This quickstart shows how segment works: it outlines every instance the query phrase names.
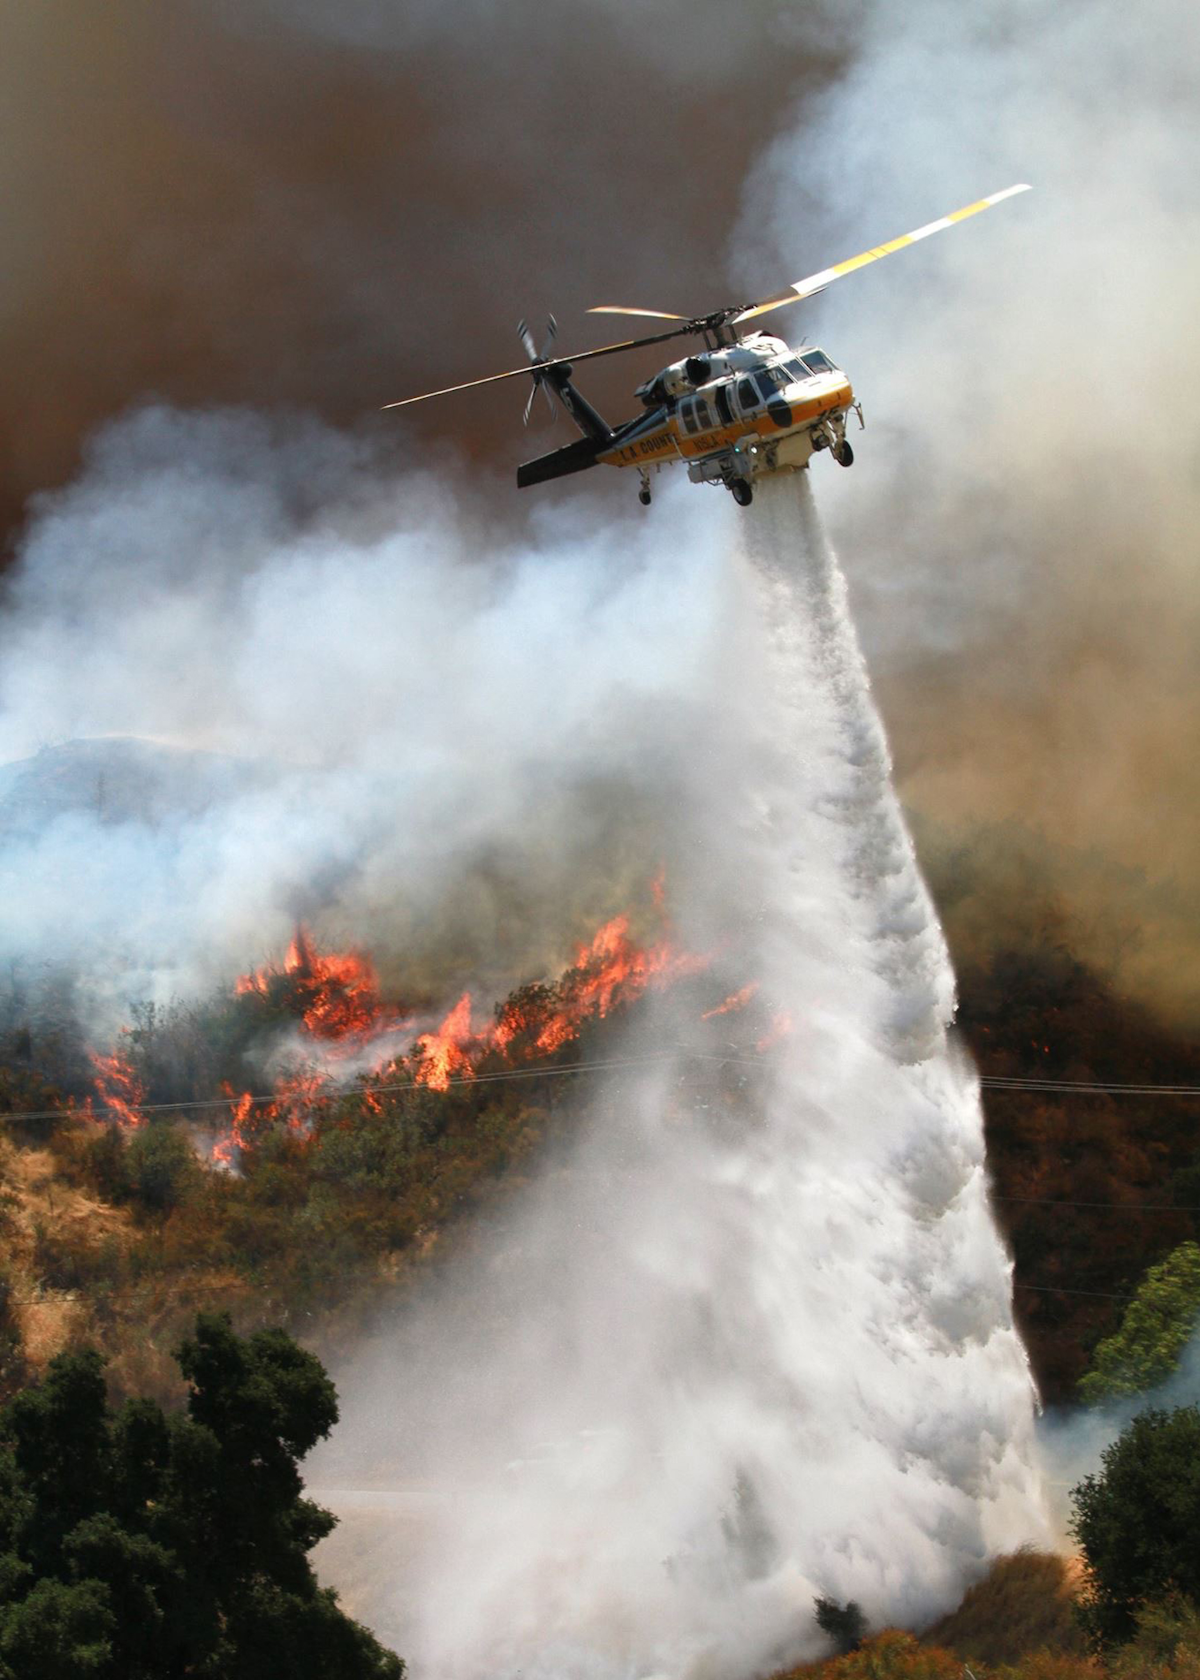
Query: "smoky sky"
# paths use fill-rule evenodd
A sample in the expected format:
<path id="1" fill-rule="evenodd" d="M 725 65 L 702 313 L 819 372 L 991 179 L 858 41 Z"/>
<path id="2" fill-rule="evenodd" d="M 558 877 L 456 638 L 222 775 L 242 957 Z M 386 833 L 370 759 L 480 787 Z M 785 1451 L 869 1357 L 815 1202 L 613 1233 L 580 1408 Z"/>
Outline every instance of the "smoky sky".
<path id="1" fill-rule="evenodd" d="M 754 265 L 801 273 L 813 239 L 832 253 L 853 252 L 1019 180 L 1035 189 L 828 289 L 800 322 L 850 368 L 868 420 L 853 473 L 825 475 L 818 492 L 843 554 L 908 803 L 968 842 L 981 824 L 1018 824 L 1050 890 L 1065 896 L 1077 951 L 1100 963 L 1119 951 L 1118 980 L 1193 1026 L 1200 1017 L 1195 971 L 1200 923 L 1200 781 L 1195 753 L 1200 641 L 1200 341 L 1194 303 L 1200 287 L 1200 125 L 1189 75 L 1200 41 L 1194 7 L 1158 0 L 1134 14 L 1108 0 L 1068 8 L 1035 0 L 965 8 L 930 0 L 918 6 L 876 6 L 860 14 L 852 63 L 783 127 L 756 164 L 736 237 Z M 1021 901 L 999 911 L 1009 928 Z"/>
<path id="2" fill-rule="evenodd" d="M 558 314 L 566 347 L 624 336 L 583 317 L 587 305 L 614 300 L 687 310 L 723 301 L 731 283 L 725 250 L 743 179 L 777 112 L 801 89 L 826 80 L 840 48 L 828 28 L 805 28 L 785 0 L 728 8 L 707 0 L 670 0 L 649 12 L 628 0 L 596 5 L 365 3 L 337 7 L 301 0 L 145 8 L 126 1 L 83 11 L 66 0 L 31 7 L 5 0 L 0 100 L 6 255 L 0 291 L 4 513 L 11 525 L 31 493 L 72 474 L 82 438 L 102 420 L 149 395 L 189 405 L 236 402 L 307 409 L 340 424 L 378 425 L 400 450 L 446 436 L 511 470 L 524 394 L 512 389 L 422 411 L 419 435 L 376 412 L 388 399 L 518 364 L 515 320 Z M 628 404 L 629 366 L 593 380 L 602 401 Z"/>
<path id="3" fill-rule="evenodd" d="M 782 0 L 521 4 L 298 0 L 92 9 L 1 0 L 0 167 L 7 244 L 0 282 L 0 515 L 15 551 L 44 491 L 71 481 L 97 428 L 144 403 L 299 412 L 356 435 L 400 472 L 435 468 L 426 495 L 487 505 L 487 523 L 587 519 L 629 494 L 616 473 L 517 496 L 513 464 L 569 436 L 544 420 L 522 435 L 520 383 L 390 416 L 380 402 L 517 364 L 516 317 L 558 315 L 562 349 L 615 336 L 585 308 L 610 301 L 687 311 L 758 294 L 1021 178 L 1036 191 L 838 286 L 778 324 L 821 339 L 851 374 L 869 420 L 853 471 L 813 473 L 845 563 L 909 804 L 950 831 L 1014 821 L 1041 838 L 1051 886 L 1065 896 L 1086 955 L 1124 949 L 1123 980 L 1180 1019 L 1200 1013 L 1191 974 L 1200 940 L 1196 757 L 1198 412 L 1196 106 L 1182 67 L 1195 56 L 1195 18 L 1181 0 L 1059 8 L 1038 0 L 808 7 Z M 662 360 L 653 349 L 591 368 L 585 386 L 606 413 L 627 412 L 630 385 Z"/>

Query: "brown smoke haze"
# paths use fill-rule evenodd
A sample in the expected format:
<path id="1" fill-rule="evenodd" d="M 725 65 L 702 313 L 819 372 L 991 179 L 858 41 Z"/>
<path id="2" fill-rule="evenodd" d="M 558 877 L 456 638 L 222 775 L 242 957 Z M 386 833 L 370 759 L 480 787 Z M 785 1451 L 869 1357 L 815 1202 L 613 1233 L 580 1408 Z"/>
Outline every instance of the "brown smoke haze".
<path id="1" fill-rule="evenodd" d="M 517 364 L 516 317 L 555 311 L 575 344 L 623 335 L 580 318 L 590 303 L 665 298 L 685 309 L 729 288 L 723 259 L 745 172 L 766 136 L 763 115 L 827 76 L 831 55 L 800 41 L 782 2 L 727 9 L 709 0 L 669 0 L 649 18 L 624 0 L 598 6 L 277 4 L 76 7 L 71 0 L 4 0 L 0 92 L 6 256 L 0 287 L 2 510 L 11 524 L 30 493 L 71 475 L 85 433 L 128 404 L 152 395 L 187 404 L 291 405 L 359 425 L 389 399 Z M 510 389 L 422 412 L 419 438 L 448 438 L 506 466 L 520 454 L 509 437 L 525 395 Z M 593 380 L 602 397 L 628 405 L 629 365 Z M 399 442 L 402 428 L 392 416 L 377 423 Z"/>
<path id="2" fill-rule="evenodd" d="M 1007 851 L 1013 900 L 978 912 L 1019 926 L 1024 898 L 1046 886 L 1065 898 L 1073 942 L 1178 1021 L 1199 1021 L 1200 893 L 1196 523 L 1200 491 L 1197 106 L 1183 67 L 1195 61 L 1197 23 L 1181 0 L 1065 9 L 1044 4 L 806 7 L 775 0 L 558 5 L 291 0 L 160 7 L 0 0 L 0 173 L 7 249 L 0 279 L 0 520 L 15 533 L 34 493 L 70 480 L 93 428 L 143 399 L 307 410 L 419 462 L 431 450 L 450 488 L 457 454 L 496 476 L 495 517 L 522 519 L 510 467 L 549 443 L 519 434 L 520 387 L 427 407 L 411 422 L 376 414 L 382 401 L 516 364 L 515 316 L 558 314 L 564 348 L 608 337 L 582 310 L 608 300 L 684 311 L 763 291 L 1021 178 L 1037 192 L 839 287 L 780 327 L 822 339 L 854 377 L 870 422 L 854 472 L 813 474 L 849 571 L 909 803 L 951 844 L 987 824 L 1021 824 Z M 654 351 L 600 367 L 584 382 L 604 410 L 627 411 L 629 384 L 657 362 Z M 559 510 L 596 491 L 551 490 Z"/>
<path id="3" fill-rule="evenodd" d="M 819 492 L 843 552 L 897 755 L 902 796 L 953 843 L 978 846 L 980 826 L 1007 825 L 985 843 L 1005 858 L 990 915 L 1010 935 L 1047 933 L 1029 898 L 1061 897 L 1071 944 L 1181 1024 L 1200 1024 L 1200 760 L 1196 748 L 1200 669 L 1200 341 L 1194 300 L 1200 293 L 1200 118 L 1189 70 L 1200 48 L 1195 8 L 1162 0 L 1134 13 L 1107 0 L 1071 8 L 1036 1 L 965 8 L 930 0 L 863 11 L 852 64 L 758 165 L 742 233 L 770 236 L 787 271 L 803 273 L 816 229 L 823 252 L 849 253 L 1013 181 L 1033 182 L 1035 191 L 828 291 L 804 322 L 854 372 L 869 418 L 857 467 Z"/>

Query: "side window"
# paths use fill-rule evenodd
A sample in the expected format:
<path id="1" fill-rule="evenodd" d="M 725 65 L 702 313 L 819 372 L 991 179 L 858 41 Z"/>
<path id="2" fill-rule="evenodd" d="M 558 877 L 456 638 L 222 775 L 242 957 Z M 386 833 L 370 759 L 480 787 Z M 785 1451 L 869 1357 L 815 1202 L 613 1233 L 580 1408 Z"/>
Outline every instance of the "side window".
<path id="1" fill-rule="evenodd" d="M 731 387 L 722 383 L 716 387 L 714 393 L 714 401 L 719 422 L 727 426 L 732 423 L 733 417 L 730 400 Z"/>
<path id="2" fill-rule="evenodd" d="M 696 423 L 696 429 L 701 431 L 711 428 L 713 421 L 706 400 L 698 397 L 694 399 Z"/>
<path id="3" fill-rule="evenodd" d="M 694 398 L 686 398 L 680 404 L 679 413 L 684 430 L 691 435 L 695 434 L 698 429 L 695 410 L 696 402 Z"/>
<path id="4" fill-rule="evenodd" d="M 760 399 L 754 384 L 749 378 L 742 378 L 737 385 L 738 402 L 743 412 L 747 412 L 758 406 Z"/>

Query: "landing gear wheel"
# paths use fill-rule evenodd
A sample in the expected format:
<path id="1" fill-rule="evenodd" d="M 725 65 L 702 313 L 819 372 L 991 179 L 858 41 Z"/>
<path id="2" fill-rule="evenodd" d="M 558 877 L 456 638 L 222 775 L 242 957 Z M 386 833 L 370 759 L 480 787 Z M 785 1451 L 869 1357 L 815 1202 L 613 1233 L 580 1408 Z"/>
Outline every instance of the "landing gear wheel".
<path id="1" fill-rule="evenodd" d="M 744 478 L 735 478 L 730 484 L 730 491 L 736 503 L 742 507 L 747 507 L 751 504 L 753 497 L 753 489 L 750 483 Z"/>
<path id="2" fill-rule="evenodd" d="M 852 466 L 854 459 L 854 453 L 848 440 L 843 440 L 839 445 L 835 446 L 832 452 L 835 459 L 840 466 L 845 467 Z"/>
<path id="3" fill-rule="evenodd" d="M 650 488 L 646 487 L 639 490 L 638 495 L 639 502 L 644 506 L 649 506 L 652 499 Z"/>

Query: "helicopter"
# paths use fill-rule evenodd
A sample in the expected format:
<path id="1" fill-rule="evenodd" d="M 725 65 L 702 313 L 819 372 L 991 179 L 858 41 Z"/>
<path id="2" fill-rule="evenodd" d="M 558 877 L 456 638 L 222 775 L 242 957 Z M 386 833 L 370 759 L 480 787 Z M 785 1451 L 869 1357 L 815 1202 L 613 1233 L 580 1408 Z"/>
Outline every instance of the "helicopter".
<path id="1" fill-rule="evenodd" d="M 522 489 L 601 465 L 634 468 L 639 476 L 639 501 L 651 503 L 651 471 L 682 458 L 692 482 L 724 486 L 740 506 L 750 506 L 755 481 L 768 474 L 806 469 L 813 454 L 825 450 L 843 468 L 852 465 L 855 455 L 845 431 L 852 411 L 863 428 L 863 412 L 846 374 L 821 348 L 805 344 L 798 348 L 748 325 L 770 312 L 814 296 L 840 278 L 1029 189 L 1024 182 L 992 194 L 906 234 L 797 281 L 782 292 L 759 302 L 724 307 L 693 318 L 659 310 L 604 305 L 587 312 L 669 321 L 679 324 L 648 335 L 563 356 L 550 355 L 558 325 L 550 315 L 547 339 L 539 351 L 525 321 L 517 327 L 529 361 L 524 366 L 384 405 L 389 410 L 525 375 L 533 380 L 523 419 L 527 425 L 539 389 L 562 403 L 582 435 L 579 439 L 518 467 L 516 484 Z M 684 337 L 701 338 L 704 347 L 669 365 L 635 389 L 644 411 L 628 422 L 611 427 L 571 380 L 574 364 Z"/>

